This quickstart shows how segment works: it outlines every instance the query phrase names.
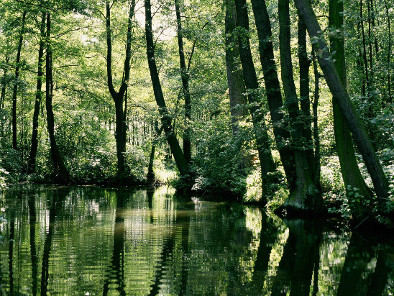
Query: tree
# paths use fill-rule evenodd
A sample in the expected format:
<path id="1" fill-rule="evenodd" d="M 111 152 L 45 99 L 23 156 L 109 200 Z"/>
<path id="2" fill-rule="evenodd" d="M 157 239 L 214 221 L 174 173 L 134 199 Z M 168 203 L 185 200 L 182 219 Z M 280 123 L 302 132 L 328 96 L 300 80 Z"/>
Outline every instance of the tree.
<path id="1" fill-rule="evenodd" d="M 25 31 L 25 23 L 27 11 L 25 9 L 22 13 L 21 26 L 19 37 L 17 52 L 15 67 L 15 79 L 13 89 L 12 100 L 13 104 L 12 111 L 12 132 L 13 138 L 12 136 L 13 149 L 17 150 L 17 95 L 19 80 L 18 82 L 20 71 L 21 53 Z"/>
<path id="2" fill-rule="evenodd" d="M 183 154 L 178 141 L 174 133 L 170 115 L 168 112 L 163 93 L 162 89 L 155 59 L 155 49 L 153 39 L 152 21 L 151 6 L 150 0 L 145 0 L 145 32 L 147 48 L 147 56 L 151 79 L 155 97 L 157 105 L 158 105 L 162 123 L 167 140 L 179 171 L 182 177 L 188 175 L 189 171 L 189 166 Z"/>
<path id="3" fill-rule="evenodd" d="M 49 135 L 51 151 L 51 155 L 53 163 L 55 176 L 60 182 L 65 183 L 70 183 L 70 175 L 65 165 L 62 157 L 59 150 L 55 137 L 55 128 L 53 108 L 52 104 L 53 96 L 53 79 L 52 56 L 51 31 L 51 14 L 47 11 L 46 18 L 46 83 L 46 100 L 47 122 L 47 126 Z"/>
<path id="4" fill-rule="evenodd" d="M 289 189 L 292 193 L 296 188 L 296 175 L 294 161 L 294 152 L 290 146 L 286 143 L 289 141 L 290 135 L 289 131 L 285 127 L 283 112 L 281 110 L 283 107 L 283 102 L 274 56 L 272 40 L 271 24 L 269 18 L 266 5 L 265 0 L 252 0 L 252 5 L 259 41 L 259 50 L 261 66 L 264 74 L 264 81 L 266 90 L 266 94 L 272 122 L 277 148 L 280 154 L 281 159 L 285 172 Z"/>
<path id="5" fill-rule="evenodd" d="M 309 3 L 305 0 L 294 0 L 299 14 L 304 21 L 310 36 L 314 41 L 318 51 L 318 58 L 319 64 L 324 74 L 327 83 L 333 96 L 337 98 L 337 102 L 356 143 L 366 165 L 374 186 L 381 208 L 383 207 L 388 196 L 388 182 L 369 138 L 350 100 L 349 95 L 344 87 L 332 61 L 329 56 L 329 51 L 323 36 L 322 31 L 315 15 Z"/>
<path id="6" fill-rule="evenodd" d="M 32 129 L 31 148 L 28 163 L 28 173 L 34 173 L 35 171 L 36 160 L 38 144 L 38 122 L 40 107 L 42 96 L 42 83 L 44 74 L 43 71 L 45 36 L 46 12 L 42 12 L 42 17 L 40 29 L 41 36 L 40 37 L 38 58 L 37 73 L 37 81 L 35 101 L 34 108 L 33 120 Z"/>
<path id="7" fill-rule="evenodd" d="M 113 84 L 112 69 L 112 47 L 111 24 L 111 8 L 108 0 L 106 2 L 106 19 L 107 53 L 107 71 L 108 87 L 115 104 L 116 120 L 116 129 L 115 133 L 118 164 L 118 177 L 123 177 L 126 173 L 125 153 L 126 151 L 126 133 L 127 129 L 126 122 L 126 114 L 127 110 L 126 106 L 127 94 L 127 86 L 130 76 L 131 45 L 132 39 L 132 19 L 134 14 L 135 4 L 135 0 L 131 1 L 129 10 L 128 21 L 126 47 L 124 67 L 121 85 L 118 92 L 116 91 Z"/>
<path id="8" fill-rule="evenodd" d="M 191 131 L 189 126 L 191 118 L 191 98 L 189 88 L 189 75 L 185 59 L 183 40 L 182 24 L 181 17 L 180 5 L 179 0 L 175 0 L 175 7 L 177 23 L 177 34 L 179 54 L 180 64 L 180 68 L 183 94 L 185 102 L 185 112 L 186 128 L 184 132 L 183 141 L 183 151 L 185 159 L 189 164 L 191 160 L 191 146 L 190 135 Z"/>
<path id="9" fill-rule="evenodd" d="M 319 189 L 319 185 L 313 177 L 313 170 L 309 162 L 303 137 L 304 131 L 301 118 L 293 75 L 293 68 L 291 58 L 290 33 L 289 0 L 279 0 L 278 4 L 280 28 L 280 34 L 279 38 L 280 42 L 281 73 L 283 86 L 286 99 L 286 105 L 289 115 L 292 143 L 294 151 L 294 155 L 296 168 L 296 180 L 297 188 L 288 198 L 285 203 L 284 207 L 294 211 L 308 211 L 317 212 L 321 210 L 322 205 L 322 201 Z"/>
<path id="10" fill-rule="evenodd" d="M 245 0 L 235 0 L 237 23 L 240 32 L 238 37 L 240 56 L 245 84 L 247 91 L 247 96 L 249 104 L 249 108 L 252 118 L 253 123 L 257 149 L 259 155 L 263 189 L 263 197 L 261 201 L 262 203 L 266 203 L 266 195 L 270 194 L 269 185 L 278 181 L 271 177 L 277 168 L 273 160 L 267 130 L 264 119 L 264 110 L 259 92 L 259 86 L 251 52 L 250 47 L 248 34 L 249 30 L 249 25 L 248 14 Z"/>
<path id="11" fill-rule="evenodd" d="M 359 194 L 365 198 L 369 198 L 371 193 L 368 187 L 365 183 L 358 166 L 356 158 L 351 135 L 344 118 L 339 108 L 338 98 L 333 97 L 333 109 L 334 129 L 336 146 L 340 162 L 342 175 L 345 186 L 349 193 L 349 185 L 352 189 L 356 188 L 359 190 Z M 339 0 L 330 0 L 329 5 L 329 24 L 331 33 L 330 37 L 331 47 L 331 53 L 334 58 L 334 64 L 337 72 L 345 88 L 346 88 L 346 69 L 344 44 L 343 25 L 343 2 Z M 361 206 L 353 213 L 355 219 L 363 218 L 361 212 L 366 210 L 365 208 Z"/>
<path id="12" fill-rule="evenodd" d="M 235 4 L 233 0 L 227 0 L 225 7 L 226 11 L 225 22 L 225 28 L 226 64 L 228 88 L 233 134 L 235 135 L 239 129 L 239 121 L 243 120 L 248 115 L 247 106 L 247 101 L 245 95 L 245 83 L 244 83 L 242 70 L 239 59 L 240 59 L 238 42 L 236 34 L 236 23 Z"/>

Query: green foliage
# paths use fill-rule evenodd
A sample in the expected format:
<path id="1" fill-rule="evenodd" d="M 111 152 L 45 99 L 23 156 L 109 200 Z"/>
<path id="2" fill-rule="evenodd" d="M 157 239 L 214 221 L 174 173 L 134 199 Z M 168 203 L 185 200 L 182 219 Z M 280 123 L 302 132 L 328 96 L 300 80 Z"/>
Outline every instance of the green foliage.
<path id="1" fill-rule="evenodd" d="M 240 131 L 236 137 L 234 137 L 228 123 L 229 118 L 220 116 L 202 126 L 204 129 L 203 133 L 204 137 L 199 138 L 197 143 L 198 147 L 197 154 L 195 158 L 195 164 L 197 178 L 194 187 L 197 190 L 219 192 L 231 192 L 240 197 L 244 195 L 246 191 L 246 179 L 247 173 L 250 168 L 250 159 L 247 155 L 248 147 L 244 145 L 249 141 L 250 133 L 246 130 Z"/>

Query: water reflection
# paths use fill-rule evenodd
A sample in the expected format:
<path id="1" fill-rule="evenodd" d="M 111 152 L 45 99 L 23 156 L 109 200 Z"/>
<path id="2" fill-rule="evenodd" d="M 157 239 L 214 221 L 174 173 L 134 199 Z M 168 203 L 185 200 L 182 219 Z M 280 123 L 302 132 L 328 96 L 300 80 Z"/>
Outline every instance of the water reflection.
<path id="1" fill-rule="evenodd" d="M 335 233 L 312 221 L 298 220 L 283 221 L 273 216 L 268 216 L 258 208 L 226 203 L 216 203 L 175 199 L 170 188 L 155 190 L 103 189 L 91 187 L 64 188 L 25 186 L 8 189 L 0 199 L 5 208 L 5 221 L 0 223 L 0 236 L 4 238 L 0 243 L 0 295 L 188 295 L 392 295 L 393 283 L 393 245 L 391 241 L 386 241 L 357 233 Z"/>

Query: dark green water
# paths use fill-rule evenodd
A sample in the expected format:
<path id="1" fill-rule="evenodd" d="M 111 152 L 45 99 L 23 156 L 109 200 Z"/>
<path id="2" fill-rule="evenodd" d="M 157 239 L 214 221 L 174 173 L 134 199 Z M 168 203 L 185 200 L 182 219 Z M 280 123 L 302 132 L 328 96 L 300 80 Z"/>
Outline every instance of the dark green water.
<path id="1" fill-rule="evenodd" d="M 283 221 L 275 217 L 268 217 L 259 208 L 223 203 L 181 201 L 174 199 L 172 189 L 162 188 L 155 191 L 102 189 L 93 187 L 53 187 L 17 186 L 0 193 L 0 295 L 254 295 L 393 295 L 393 271 L 394 249 L 392 244 L 356 233 L 336 233 L 326 230 L 320 225 L 303 220 Z"/>

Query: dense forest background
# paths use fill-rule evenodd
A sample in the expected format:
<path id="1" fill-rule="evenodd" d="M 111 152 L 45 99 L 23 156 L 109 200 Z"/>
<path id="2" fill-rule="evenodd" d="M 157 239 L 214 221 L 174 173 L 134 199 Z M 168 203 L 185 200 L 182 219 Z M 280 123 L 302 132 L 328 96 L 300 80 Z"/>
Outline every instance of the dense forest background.
<path id="1" fill-rule="evenodd" d="M 335 211 L 357 223 L 373 216 L 382 221 L 392 218 L 393 204 L 393 68 L 392 24 L 394 9 L 390 0 L 322 0 L 277 0 L 227 0 L 101 1 L 79 0 L 50 1 L 0 0 L 0 65 L 1 87 L 0 110 L 0 186 L 22 181 L 85 184 L 133 185 L 174 181 L 177 188 L 204 194 L 215 194 L 251 202 L 281 204 L 289 212 L 321 212 L 328 203 L 336 206 Z"/>

